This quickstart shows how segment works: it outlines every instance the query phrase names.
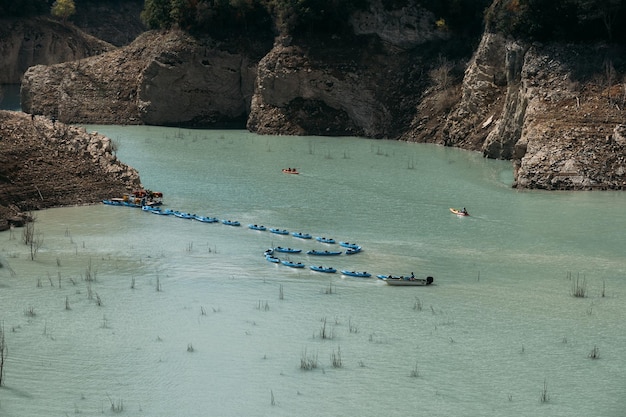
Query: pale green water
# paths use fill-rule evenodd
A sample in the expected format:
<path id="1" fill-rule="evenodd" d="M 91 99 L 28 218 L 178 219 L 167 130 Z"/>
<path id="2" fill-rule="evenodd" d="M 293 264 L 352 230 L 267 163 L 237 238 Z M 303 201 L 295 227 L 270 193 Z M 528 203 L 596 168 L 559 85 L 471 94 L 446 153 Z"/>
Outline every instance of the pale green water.
<path id="1" fill-rule="evenodd" d="M 0 84 L 0 109 L 5 110 L 21 111 L 20 98 L 20 85 L 8 84 Z"/>
<path id="2" fill-rule="evenodd" d="M 34 262 L 30 260 L 19 231 L 0 233 L 0 319 L 4 324 L 9 353 L 0 400 L 0 416 L 29 416 L 114 414 L 110 403 L 123 404 L 123 414 L 137 416 L 593 416 L 624 416 L 626 412 L 625 248 L 626 193 L 525 193 L 511 189 L 512 174 L 510 162 L 484 160 L 480 154 L 433 146 L 346 138 L 263 137 L 240 131 L 195 131 L 149 127 L 90 126 L 119 142 L 119 158 L 140 170 L 145 187 L 164 192 L 168 208 L 241 221 L 240 228 L 153 215 L 137 209 L 103 206 L 56 209 L 37 213 L 36 229 L 45 241 Z M 323 259 L 293 254 L 292 260 L 384 274 L 434 275 L 436 287 L 392 288 L 376 279 L 359 279 L 292 269 L 266 262 L 261 254 L 266 247 L 331 248 L 316 242 L 248 230 L 248 222 L 360 243 L 364 253 Z M 586 282 L 587 298 L 573 298 L 570 275 Z M 447 208 L 466 206 L 473 216 L 457 219 Z M 300 360 L 317 358 L 317 370 L 300 370 Z M 300 176 L 281 174 L 283 167 L 298 167 Z M 332 367 L 331 355 L 341 356 L 342 367 Z M 96 282 L 84 281 L 89 263 Z M 545 380 L 549 402 L 539 402 Z M 586 357 L 596 345 L 601 359 Z M 329 339 L 320 337 L 324 319 Z"/>

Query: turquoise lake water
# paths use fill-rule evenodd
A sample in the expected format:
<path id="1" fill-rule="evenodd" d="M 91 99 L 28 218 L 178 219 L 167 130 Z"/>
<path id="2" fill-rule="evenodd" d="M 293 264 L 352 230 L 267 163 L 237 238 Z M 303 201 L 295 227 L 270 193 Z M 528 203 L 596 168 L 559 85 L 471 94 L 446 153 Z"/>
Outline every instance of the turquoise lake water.
<path id="1" fill-rule="evenodd" d="M 100 205 L 54 209 L 37 212 L 36 233 L 44 241 L 33 262 L 18 229 L 0 234 L 0 317 L 9 350 L 0 402 L 1 416 L 99 415 L 168 416 L 515 416 L 620 417 L 626 414 L 626 236 L 626 194 L 610 192 L 545 192 L 512 190 L 512 163 L 484 159 L 481 154 L 430 145 L 348 138 L 258 136 L 244 131 L 217 131 L 151 127 L 86 126 L 112 138 L 118 144 L 118 158 L 139 170 L 144 186 L 164 193 L 166 208 L 240 221 L 241 228 L 149 214 L 137 209 Z M 361 279 L 271 264 L 262 257 L 267 247 L 286 246 L 304 249 L 333 249 L 337 246 L 247 229 L 251 223 L 359 243 L 363 253 L 323 258 L 301 254 L 282 257 L 305 263 L 382 274 L 434 275 L 435 286 L 394 288 L 375 278 Z M 449 207 L 466 207 L 472 216 L 460 218 L 450 213 Z M 285 167 L 298 168 L 300 176 L 280 173 Z M 586 297 L 573 297 L 576 286 L 584 288 Z M 600 359 L 588 358 L 596 348 Z"/>

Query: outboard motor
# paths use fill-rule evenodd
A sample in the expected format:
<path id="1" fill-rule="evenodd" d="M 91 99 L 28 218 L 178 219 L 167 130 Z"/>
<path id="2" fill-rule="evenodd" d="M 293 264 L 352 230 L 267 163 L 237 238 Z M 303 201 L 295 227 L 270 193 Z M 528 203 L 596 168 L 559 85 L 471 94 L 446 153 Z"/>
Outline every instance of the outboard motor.
<path id="1" fill-rule="evenodd" d="M 428 276 L 426 280 L 426 284 L 429 285 L 433 283 L 434 279 L 432 276 Z"/>

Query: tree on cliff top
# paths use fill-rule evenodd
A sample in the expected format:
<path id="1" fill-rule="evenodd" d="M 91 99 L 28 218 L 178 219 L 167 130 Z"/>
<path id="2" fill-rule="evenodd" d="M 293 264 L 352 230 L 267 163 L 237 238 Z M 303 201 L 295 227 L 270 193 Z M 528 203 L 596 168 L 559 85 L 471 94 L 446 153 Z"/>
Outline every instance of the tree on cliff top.
<path id="1" fill-rule="evenodd" d="M 145 0 L 144 8 L 140 16 L 143 22 L 149 29 L 167 29 L 175 27 L 194 34 L 209 34 L 216 37 L 234 33 L 239 34 L 260 33 L 271 32 L 272 24 L 267 8 L 266 0 Z"/>
<path id="2" fill-rule="evenodd" d="M 56 0 L 53 5 L 51 9 L 51 13 L 54 17 L 61 18 L 65 22 L 69 16 L 73 15 L 76 11 L 75 5 L 73 0 Z"/>
<path id="3" fill-rule="evenodd" d="M 146 0 L 144 4 L 144 8 L 141 14 L 141 18 L 143 22 L 147 27 L 152 29 L 161 28 L 169 28 L 172 26 L 173 20 L 170 14 L 171 8 L 171 4 L 169 0 Z"/>

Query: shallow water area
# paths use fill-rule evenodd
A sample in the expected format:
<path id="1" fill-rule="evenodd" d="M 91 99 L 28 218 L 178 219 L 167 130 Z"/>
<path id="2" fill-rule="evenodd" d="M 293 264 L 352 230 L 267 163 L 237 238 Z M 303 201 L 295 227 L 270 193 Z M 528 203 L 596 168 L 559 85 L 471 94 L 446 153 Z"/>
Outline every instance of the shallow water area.
<path id="1" fill-rule="evenodd" d="M 119 159 L 138 169 L 145 187 L 164 193 L 165 208 L 240 221 L 241 227 L 150 214 L 134 208 L 99 205 L 46 210 L 36 213 L 35 231 L 43 242 L 33 261 L 18 229 L 0 234 L 0 316 L 9 353 L 5 366 L 5 386 L 0 389 L 1 416 L 127 413 L 148 416 L 196 415 L 401 416 L 417 414 L 440 416 L 622 416 L 626 409 L 625 388 L 626 356 L 624 228 L 625 193 L 522 192 L 511 189 L 511 162 L 486 160 L 479 154 L 442 147 L 363 139 L 259 136 L 243 131 L 214 131 L 148 127 L 86 126 L 115 140 Z M 309 271 L 311 264 L 383 274 L 433 275 L 435 286 L 394 288 L 375 278 L 364 279 Z M 363 253 L 333 257 L 306 256 L 308 249 L 335 250 L 337 245 L 247 229 L 251 223 L 359 243 Z M 277 246 L 301 248 L 304 252 L 280 257 L 307 264 L 303 270 L 268 263 L 262 251 Z M 449 208 L 466 206 L 472 216 L 461 218 L 450 213 Z M 571 296 L 576 284 L 584 286 L 586 297 Z M 300 175 L 282 174 L 285 167 L 298 168 Z M 600 359 L 587 357 L 596 346 Z"/>

